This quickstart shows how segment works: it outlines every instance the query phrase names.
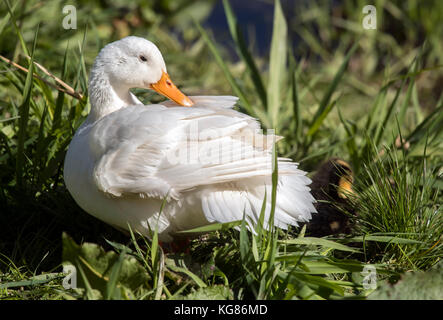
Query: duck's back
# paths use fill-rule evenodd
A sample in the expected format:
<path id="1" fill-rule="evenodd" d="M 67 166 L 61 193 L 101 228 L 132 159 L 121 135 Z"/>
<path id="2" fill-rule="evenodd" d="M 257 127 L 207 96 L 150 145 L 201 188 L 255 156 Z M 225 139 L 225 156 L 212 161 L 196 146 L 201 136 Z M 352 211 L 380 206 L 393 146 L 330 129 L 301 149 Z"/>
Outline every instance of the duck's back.
<path id="1" fill-rule="evenodd" d="M 128 222 L 134 229 L 146 234 L 159 222 L 159 231 L 165 241 L 176 231 L 201 226 L 215 221 L 224 222 L 243 219 L 243 211 L 250 220 L 257 221 L 265 193 L 268 200 L 267 211 L 269 215 L 272 166 L 272 144 L 274 136 L 263 136 L 259 130 L 260 126 L 255 119 L 231 109 L 237 99 L 233 97 L 191 97 L 195 104 L 192 108 L 177 107 L 170 101 L 162 105 L 132 106 L 114 112 L 93 123 L 86 122 L 77 132 L 69 148 L 65 162 L 65 179 L 67 187 L 77 202 L 84 210 L 108 223 L 126 229 Z M 296 164 L 287 159 L 279 159 L 279 187 L 275 220 L 277 226 L 297 225 L 297 221 L 307 221 L 315 210 L 312 205 L 313 199 L 307 186 L 311 182 Z M 163 212 L 159 216 L 159 210 L 164 197 L 169 201 Z"/>

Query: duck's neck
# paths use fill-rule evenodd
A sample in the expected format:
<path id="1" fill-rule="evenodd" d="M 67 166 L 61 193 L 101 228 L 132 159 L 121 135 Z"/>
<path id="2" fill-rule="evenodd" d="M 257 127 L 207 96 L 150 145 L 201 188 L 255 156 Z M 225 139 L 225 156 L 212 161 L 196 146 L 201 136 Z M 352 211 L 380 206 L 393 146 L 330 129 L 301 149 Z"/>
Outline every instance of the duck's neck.
<path id="1" fill-rule="evenodd" d="M 141 103 L 129 90 L 130 88 L 112 82 L 105 73 L 101 72 L 100 70 L 91 73 L 91 77 L 89 83 L 89 97 L 91 106 L 91 110 L 88 118 L 88 122 L 94 122 L 107 115 L 108 114 L 128 106 Z"/>

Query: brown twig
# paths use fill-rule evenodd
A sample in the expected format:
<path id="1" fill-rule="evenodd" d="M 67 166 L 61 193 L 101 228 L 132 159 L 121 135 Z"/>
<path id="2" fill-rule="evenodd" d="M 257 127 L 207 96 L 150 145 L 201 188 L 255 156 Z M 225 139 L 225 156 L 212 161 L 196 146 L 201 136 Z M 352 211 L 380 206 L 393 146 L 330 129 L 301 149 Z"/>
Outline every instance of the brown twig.
<path id="1" fill-rule="evenodd" d="M 77 93 L 73 88 L 57 77 L 51 73 L 44 67 L 35 61 L 33 61 L 35 65 L 47 75 L 54 79 L 55 81 L 69 92 L 74 93 L 72 94 L 77 94 L 81 96 L 81 94 Z M 27 58 L 30 59 L 32 58 L 26 55 Z"/>
<path id="2" fill-rule="evenodd" d="M 81 100 L 83 99 L 83 95 L 77 92 L 71 87 L 61 80 L 52 74 L 45 68 L 36 62 L 34 60 L 34 64 L 41 70 L 46 74 L 55 80 L 58 84 L 62 86 L 62 87 L 55 85 L 42 78 L 36 74 L 33 74 L 34 77 L 42 81 L 53 88 L 57 90 L 65 93 L 77 99 Z M 0 59 L 1 59 L 7 63 L 22 71 L 27 73 L 30 71 L 26 68 L 20 65 L 1 55 L 0 54 Z"/>

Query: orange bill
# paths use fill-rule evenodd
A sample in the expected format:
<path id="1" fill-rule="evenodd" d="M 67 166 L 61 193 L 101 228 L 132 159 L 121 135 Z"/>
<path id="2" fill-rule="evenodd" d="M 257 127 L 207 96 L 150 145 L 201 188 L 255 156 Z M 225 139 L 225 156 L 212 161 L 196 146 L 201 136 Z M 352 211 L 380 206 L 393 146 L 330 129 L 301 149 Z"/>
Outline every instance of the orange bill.
<path id="1" fill-rule="evenodd" d="M 160 94 L 165 96 L 180 105 L 189 107 L 193 105 L 192 100 L 182 93 L 173 83 L 167 73 L 163 72 L 160 80 L 156 84 L 151 84 L 151 88 Z"/>

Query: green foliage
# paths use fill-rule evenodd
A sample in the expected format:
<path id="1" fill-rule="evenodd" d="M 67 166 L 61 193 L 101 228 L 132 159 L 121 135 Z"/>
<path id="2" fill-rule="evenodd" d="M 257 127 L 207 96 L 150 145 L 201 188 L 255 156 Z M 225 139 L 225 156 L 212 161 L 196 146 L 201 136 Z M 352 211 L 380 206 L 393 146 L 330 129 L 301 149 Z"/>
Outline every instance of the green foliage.
<path id="1" fill-rule="evenodd" d="M 151 289 L 149 285 L 150 276 L 142 265 L 133 257 L 127 256 L 126 250 L 122 250 L 119 255 L 113 251 L 105 252 L 102 248 L 95 244 L 89 243 L 85 243 L 80 246 L 75 243 L 70 237 L 64 234 L 63 237 L 63 265 L 74 265 L 78 273 L 78 278 L 77 287 L 85 289 L 84 296 L 90 299 L 111 299 L 134 298 L 139 294 Z"/>
<path id="2" fill-rule="evenodd" d="M 443 253 L 442 239 L 443 229 L 443 217 L 441 204 L 439 200 L 441 192 L 436 178 L 438 167 L 428 166 L 425 155 L 420 163 L 408 160 L 406 151 L 395 151 L 386 148 L 384 156 L 374 155 L 375 161 L 365 166 L 356 187 L 360 197 L 353 199 L 353 205 L 360 217 L 359 231 L 363 234 L 388 233 L 398 235 L 416 242 L 395 243 L 389 242 L 384 248 L 380 257 L 371 257 L 385 261 L 395 261 L 397 265 L 407 269 L 424 269 L 428 268 L 440 260 Z M 373 247 L 380 246 L 380 242 L 367 245 L 368 255 L 380 255 L 380 250 Z"/>
<path id="3" fill-rule="evenodd" d="M 376 291 L 369 296 L 369 299 L 378 300 L 385 300 L 389 299 L 400 300 L 443 300 L 443 269 L 442 262 L 426 273 L 421 271 L 408 273 L 404 274 L 398 282 L 393 285 L 389 283 L 384 283 L 378 287 Z"/>

